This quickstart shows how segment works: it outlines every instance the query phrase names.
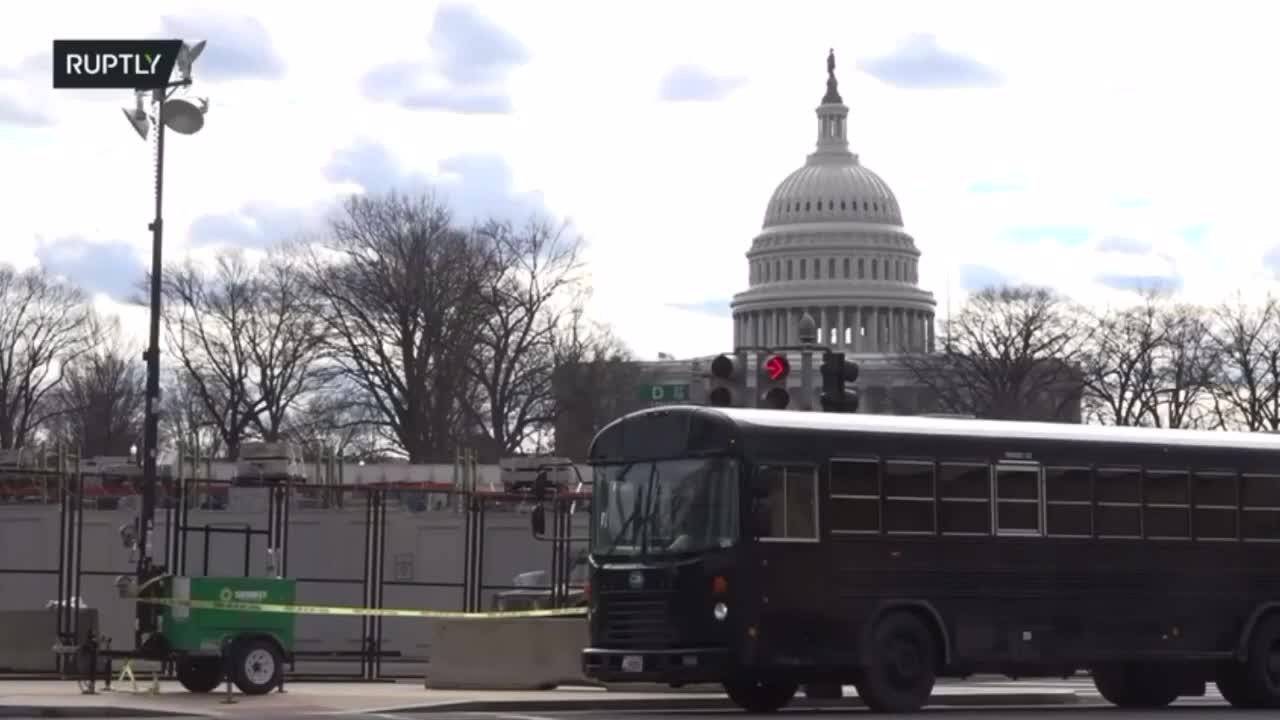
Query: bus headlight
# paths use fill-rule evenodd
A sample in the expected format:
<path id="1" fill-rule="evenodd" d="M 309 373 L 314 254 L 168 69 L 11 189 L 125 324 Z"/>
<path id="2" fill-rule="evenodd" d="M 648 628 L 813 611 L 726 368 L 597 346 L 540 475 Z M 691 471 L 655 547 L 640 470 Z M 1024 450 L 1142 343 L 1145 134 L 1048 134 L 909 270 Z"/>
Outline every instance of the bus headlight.
<path id="1" fill-rule="evenodd" d="M 727 606 L 722 602 L 717 602 L 713 607 L 713 616 L 718 621 L 724 621 L 727 616 Z"/>

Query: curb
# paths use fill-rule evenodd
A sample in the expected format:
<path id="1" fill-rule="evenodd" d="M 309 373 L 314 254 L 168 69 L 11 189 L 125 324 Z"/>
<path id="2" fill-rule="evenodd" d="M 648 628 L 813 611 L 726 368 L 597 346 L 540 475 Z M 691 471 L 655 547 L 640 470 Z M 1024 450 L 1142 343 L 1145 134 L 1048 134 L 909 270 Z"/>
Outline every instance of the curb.
<path id="1" fill-rule="evenodd" d="M 0 718 L 200 718 L 208 716 L 195 713 L 156 710 L 137 707 L 113 706 L 48 706 L 0 705 Z"/>
<path id="2" fill-rule="evenodd" d="M 525 712 L 669 710 L 675 711 L 718 710 L 736 707 L 727 697 L 714 697 L 616 698 L 603 697 L 583 699 L 510 700 L 467 700 L 439 702 L 427 705 L 414 705 L 378 709 L 382 713 Z M 927 706 L 940 707 L 1047 706 L 1079 704 L 1083 701 L 1075 691 L 1063 691 L 1056 693 L 1032 692 L 1014 693 L 934 694 Z M 858 697 L 825 700 L 798 696 L 788 707 L 802 708 L 865 707 Z"/>

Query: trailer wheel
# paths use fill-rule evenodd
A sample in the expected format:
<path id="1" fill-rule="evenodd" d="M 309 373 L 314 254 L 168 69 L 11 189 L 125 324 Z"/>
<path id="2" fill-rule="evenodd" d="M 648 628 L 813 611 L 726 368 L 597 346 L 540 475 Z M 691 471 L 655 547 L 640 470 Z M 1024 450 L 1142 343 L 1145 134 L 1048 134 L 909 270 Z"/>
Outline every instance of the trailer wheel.
<path id="1" fill-rule="evenodd" d="M 209 693 L 216 689 L 223 679 L 222 663 L 218 657 L 192 657 L 180 660 L 177 664 L 176 673 L 179 683 L 188 691 L 194 693 Z"/>
<path id="2" fill-rule="evenodd" d="M 231 649 L 233 681 L 237 688 L 246 695 L 264 695 L 279 686 L 282 673 L 284 672 L 282 655 L 273 643 L 259 638 L 236 641 Z"/>
<path id="3" fill-rule="evenodd" d="M 772 713 L 779 710 L 790 702 L 800 687 L 797 682 L 777 680 L 757 680 L 747 677 L 737 677 L 724 681 L 724 687 L 729 698 L 742 709 L 751 713 Z"/>
<path id="4" fill-rule="evenodd" d="M 1247 659 L 1242 668 L 1243 684 L 1249 700 L 1255 703 L 1252 707 L 1271 709 L 1280 708 L 1280 614 L 1273 614 L 1260 622 L 1251 635 Z"/>
<path id="5" fill-rule="evenodd" d="M 859 697 L 871 711 L 885 713 L 916 712 L 926 704 L 933 691 L 937 669 L 936 664 L 938 653 L 933 633 L 915 614 L 896 612 L 883 617 L 875 626 L 868 655 L 871 660 L 855 684 Z"/>

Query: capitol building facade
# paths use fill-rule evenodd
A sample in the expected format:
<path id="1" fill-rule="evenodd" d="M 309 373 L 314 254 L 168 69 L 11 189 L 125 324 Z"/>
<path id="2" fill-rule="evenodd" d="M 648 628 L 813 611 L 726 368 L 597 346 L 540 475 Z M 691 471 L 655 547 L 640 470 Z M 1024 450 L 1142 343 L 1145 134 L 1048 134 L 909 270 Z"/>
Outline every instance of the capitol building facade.
<path id="1" fill-rule="evenodd" d="M 904 353 L 935 352 L 935 297 L 919 285 L 920 251 L 904 226 L 902 211 L 892 189 L 850 149 L 847 124 L 849 110 L 839 94 L 833 58 L 829 56 L 826 92 L 816 110 L 817 144 L 801 166 L 780 182 L 766 205 L 762 229 L 746 252 L 747 286 L 731 302 L 734 348 L 745 350 L 749 363 L 755 360 L 756 351 L 800 345 L 801 318 L 808 314 L 817 326 L 816 346 L 842 352 L 859 367 L 860 412 L 904 415 L 939 411 L 936 395 L 897 359 Z M 556 424 L 556 454 L 583 460 L 595 433 L 616 417 L 658 403 L 640 393 L 616 399 L 603 408 L 587 399 L 592 383 L 574 368 L 563 368 L 554 384 L 562 406 Z M 666 396 L 659 402 L 704 402 L 711 357 L 629 363 L 605 383 L 615 387 L 688 386 L 688 397 Z M 809 404 L 802 395 L 802 364 L 798 353 L 790 351 L 792 408 L 817 408 L 817 397 Z M 820 353 L 815 353 L 810 370 L 813 393 L 820 392 Z M 757 368 L 749 364 L 745 377 L 753 392 Z"/>

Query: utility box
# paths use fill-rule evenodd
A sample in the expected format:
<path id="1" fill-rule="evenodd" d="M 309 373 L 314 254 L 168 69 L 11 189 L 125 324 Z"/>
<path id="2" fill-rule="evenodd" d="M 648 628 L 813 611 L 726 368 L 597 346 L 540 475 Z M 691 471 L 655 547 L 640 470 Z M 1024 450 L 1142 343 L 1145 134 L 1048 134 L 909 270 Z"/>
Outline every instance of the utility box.
<path id="1" fill-rule="evenodd" d="M 216 655 L 220 653 L 225 639 L 235 639 L 246 636 L 258 636 L 272 639 L 286 660 L 294 653 L 296 616 L 292 613 L 205 609 L 179 605 L 165 607 L 161 617 L 160 630 L 174 652 L 195 655 Z M 161 588 L 161 594 L 177 601 L 190 600 L 197 601 L 278 604 L 293 604 L 296 598 L 296 583 L 293 579 L 245 577 L 179 577 L 166 578 L 167 588 Z"/>

